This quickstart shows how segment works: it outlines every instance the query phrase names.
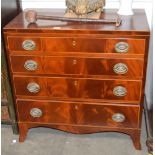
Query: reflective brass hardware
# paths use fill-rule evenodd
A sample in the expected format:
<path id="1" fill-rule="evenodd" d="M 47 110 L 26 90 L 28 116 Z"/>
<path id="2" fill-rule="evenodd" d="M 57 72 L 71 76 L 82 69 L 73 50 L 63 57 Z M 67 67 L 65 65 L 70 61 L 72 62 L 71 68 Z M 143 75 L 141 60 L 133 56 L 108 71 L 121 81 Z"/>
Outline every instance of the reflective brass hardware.
<path id="1" fill-rule="evenodd" d="M 76 46 L 76 41 L 74 39 L 72 42 L 73 47 L 74 46 Z"/>
<path id="2" fill-rule="evenodd" d="M 122 86 L 118 86 L 113 89 L 113 93 L 116 97 L 117 96 L 121 97 L 126 96 L 127 92 L 126 88 Z"/>
<path id="3" fill-rule="evenodd" d="M 36 47 L 36 45 L 34 41 L 30 40 L 25 40 L 22 45 L 22 47 L 26 50 L 30 51 L 35 49 Z"/>
<path id="4" fill-rule="evenodd" d="M 36 62 L 32 60 L 27 60 L 24 65 L 25 69 L 31 71 L 35 71 L 36 70 L 38 66 L 37 62 Z"/>
<path id="5" fill-rule="evenodd" d="M 123 74 L 127 73 L 128 69 L 127 65 L 123 63 L 117 63 L 119 64 L 115 64 L 115 66 L 113 68 L 114 72 L 118 74 Z"/>
<path id="6" fill-rule="evenodd" d="M 78 106 L 76 104 L 75 106 L 75 110 L 78 110 Z"/>
<path id="7" fill-rule="evenodd" d="M 36 117 L 41 117 L 42 115 L 42 110 L 38 108 L 32 108 L 30 111 L 30 115 L 33 117 L 38 118 Z"/>
<path id="8" fill-rule="evenodd" d="M 27 90 L 31 93 L 38 93 L 40 90 L 40 86 L 36 83 L 29 83 L 27 86 Z"/>
<path id="9" fill-rule="evenodd" d="M 128 52 L 129 47 L 128 43 L 124 42 L 120 42 L 115 45 L 115 49 L 117 53 L 124 53 Z"/>
<path id="10" fill-rule="evenodd" d="M 116 122 L 120 123 L 125 121 L 125 116 L 124 115 L 120 113 L 117 113 L 113 115 L 112 118 L 113 121 Z"/>
<path id="11" fill-rule="evenodd" d="M 76 65 L 77 64 L 77 60 L 73 60 L 73 64 Z"/>
<path id="12" fill-rule="evenodd" d="M 78 81 L 74 81 L 74 85 L 77 86 L 78 85 Z"/>

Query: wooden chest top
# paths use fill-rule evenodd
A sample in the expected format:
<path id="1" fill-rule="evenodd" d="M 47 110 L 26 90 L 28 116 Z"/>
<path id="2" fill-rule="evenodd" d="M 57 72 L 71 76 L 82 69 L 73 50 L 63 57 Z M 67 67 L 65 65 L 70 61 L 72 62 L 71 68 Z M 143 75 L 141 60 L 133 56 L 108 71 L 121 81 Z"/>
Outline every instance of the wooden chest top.
<path id="1" fill-rule="evenodd" d="M 38 32 L 47 33 L 73 33 L 92 34 L 119 34 L 140 35 L 149 35 L 149 28 L 144 10 L 138 9 L 140 10 L 134 10 L 135 15 L 131 16 L 119 16 L 122 20 L 122 22 L 121 26 L 117 27 L 113 24 L 95 24 L 75 22 L 66 22 L 56 21 L 38 20 L 36 24 L 30 24 L 25 20 L 24 13 L 20 13 L 17 17 L 4 27 L 4 32 L 20 32 L 25 33 L 23 32 L 29 33 L 27 32 L 34 33 L 40 33 Z M 51 16 L 49 15 L 55 16 L 53 15 L 60 16 L 64 16 L 64 14 L 65 10 L 61 9 L 55 9 L 57 10 L 51 9 L 33 9 L 37 11 L 38 15 L 46 15 Z M 101 18 L 108 19 L 116 19 L 117 15 L 117 10 L 109 9 L 108 10 L 104 10 L 104 11 L 101 16 Z"/>

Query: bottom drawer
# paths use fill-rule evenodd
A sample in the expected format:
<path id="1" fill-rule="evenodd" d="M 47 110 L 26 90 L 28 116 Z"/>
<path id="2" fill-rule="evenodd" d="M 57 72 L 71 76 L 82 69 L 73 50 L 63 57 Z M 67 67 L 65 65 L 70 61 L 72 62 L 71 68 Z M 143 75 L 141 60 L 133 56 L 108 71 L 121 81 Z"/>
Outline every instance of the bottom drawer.
<path id="1" fill-rule="evenodd" d="M 138 128 L 139 126 L 139 115 L 140 107 L 138 106 L 134 106 L 110 104 L 103 104 L 81 103 L 73 103 L 75 102 L 70 103 L 66 102 L 42 101 L 30 101 L 18 100 L 17 102 L 18 114 L 18 118 L 19 122 L 30 122 L 45 123 L 66 124 L 86 125 L 95 126 L 102 126 L 117 127 L 134 128 Z"/>

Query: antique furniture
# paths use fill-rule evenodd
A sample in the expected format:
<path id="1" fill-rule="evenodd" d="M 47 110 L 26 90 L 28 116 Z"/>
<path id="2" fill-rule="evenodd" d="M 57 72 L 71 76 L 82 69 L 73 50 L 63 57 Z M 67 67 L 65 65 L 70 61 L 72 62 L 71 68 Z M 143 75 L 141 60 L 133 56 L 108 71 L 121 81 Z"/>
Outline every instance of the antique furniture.
<path id="1" fill-rule="evenodd" d="M 141 122 L 143 107 L 144 91 L 149 38 L 150 33 L 146 17 L 144 10 L 134 10 L 134 16 L 122 16 L 122 23 L 119 27 L 109 24 L 96 24 L 54 21 L 37 21 L 37 23 L 30 24 L 25 20 L 23 12 L 18 16 L 4 28 L 4 32 L 11 77 L 16 108 L 18 117 L 18 121 L 20 136 L 19 141 L 24 142 L 29 128 L 43 126 L 79 134 L 99 132 L 105 131 L 120 132 L 130 135 L 136 150 L 141 148 L 140 142 Z M 46 10 L 36 10 L 43 15 L 53 15 L 64 16 L 64 10 Z M 107 19 L 115 19 L 117 10 L 105 10 L 101 17 Z"/>
<path id="2" fill-rule="evenodd" d="M 7 124 L 11 124 L 13 129 L 13 133 L 18 133 L 18 129 L 16 120 L 16 116 L 14 108 L 13 100 L 12 95 L 10 81 L 9 77 L 8 72 L 7 62 L 5 49 L 3 43 L 3 34 L 2 34 L 1 58 L 2 61 L 1 66 L 1 89 L 1 122 Z M 2 0 L 1 3 L 1 28 L 2 28 L 11 20 L 20 12 L 20 5 L 19 0 L 12 0 L 10 1 L 6 0 Z"/>

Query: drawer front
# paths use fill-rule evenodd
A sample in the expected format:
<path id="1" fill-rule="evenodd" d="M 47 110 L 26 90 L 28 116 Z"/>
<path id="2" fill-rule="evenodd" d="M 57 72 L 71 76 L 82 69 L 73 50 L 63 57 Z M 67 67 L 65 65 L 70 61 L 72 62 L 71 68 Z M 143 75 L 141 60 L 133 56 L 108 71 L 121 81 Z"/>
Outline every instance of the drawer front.
<path id="1" fill-rule="evenodd" d="M 145 50 L 145 40 L 143 39 L 110 39 L 106 41 L 106 52 L 109 53 L 113 53 L 128 54 L 144 54 Z"/>
<path id="2" fill-rule="evenodd" d="M 126 39 L 98 38 L 91 39 L 85 38 L 80 38 L 56 37 L 43 37 L 38 38 L 30 37 L 8 37 L 8 48 L 13 52 L 18 51 L 23 51 L 24 54 L 30 54 L 34 53 L 35 54 L 39 54 L 40 52 L 38 51 L 42 51 L 42 53 L 47 53 L 45 54 L 52 55 L 56 53 L 54 52 L 62 53 L 66 52 L 83 53 L 108 53 L 129 54 L 144 54 L 145 46 L 145 40 L 139 39 Z"/>
<path id="3" fill-rule="evenodd" d="M 143 59 L 115 59 L 95 58 L 86 58 L 66 57 L 45 57 L 47 56 L 42 57 L 38 56 L 39 57 L 29 56 L 11 56 L 11 59 L 12 69 L 14 73 L 20 73 L 41 74 L 54 74 L 65 75 L 63 74 L 70 75 L 84 75 L 82 76 L 91 75 L 106 75 L 121 76 L 138 77 L 142 77 L 143 75 Z"/>
<path id="4" fill-rule="evenodd" d="M 31 77 L 14 77 L 15 91 L 17 96 L 18 95 L 24 96 L 41 97 L 46 97 L 61 99 L 67 99 L 72 98 L 80 100 L 83 99 L 94 99 L 113 100 L 122 102 L 127 101 L 139 101 L 141 96 L 141 81 L 136 81 L 114 80 L 106 80 L 84 79 L 62 78 L 53 78 Z"/>
<path id="5" fill-rule="evenodd" d="M 82 105 L 77 105 L 76 110 L 77 108 L 77 124 L 82 125 L 89 125 L 98 126 L 103 125 L 113 127 L 123 127 L 138 128 L 139 122 L 139 120 L 138 122 L 140 108 L 137 106 L 133 106 L 115 105 L 112 104 L 108 105 L 100 105 L 80 104 Z"/>
<path id="6" fill-rule="evenodd" d="M 30 54 L 34 53 L 38 53 L 36 52 L 41 51 L 42 47 L 42 43 L 40 38 L 30 37 L 9 37 L 7 38 L 8 44 L 8 49 L 12 51 L 12 52 L 15 51 L 21 51 L 25 52 L 24 51 Z"/>
<path id="7" fill-rule="evenodd" d="M 19 100 L 17 103 L 18 113 L 18 117 L 20 122 L 24 122 L 53 123 L 57 124 L 62 123 L 69 124 L 86 125 L 101 126 L 118 127 L 122 127 L 137 128 L 139 124 L 138 117 L 139 119 L 139 110 L 140 110 L 138 106 L 128 106 L 118 105 L 120 106 L 114 105 L 105 105 L 107 104 L 101 105 L 82 104 L 74 103 L 61 102 L 39 101 L 26 101 Z"/>
<path id="8" fill-rule="evenodd" d="M 35 122 L 52 123 L 62 123 L 71 124 L 75 124 L 76 122 L 74 114 L 75 113 L 74 109 L 74 105 L 69 104 L 55 103 L 48 102 L 34 101 L 17 101 L 18 117 L 18 121 L 25 122 Z"/>

